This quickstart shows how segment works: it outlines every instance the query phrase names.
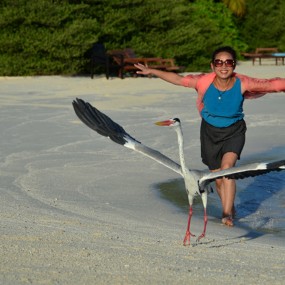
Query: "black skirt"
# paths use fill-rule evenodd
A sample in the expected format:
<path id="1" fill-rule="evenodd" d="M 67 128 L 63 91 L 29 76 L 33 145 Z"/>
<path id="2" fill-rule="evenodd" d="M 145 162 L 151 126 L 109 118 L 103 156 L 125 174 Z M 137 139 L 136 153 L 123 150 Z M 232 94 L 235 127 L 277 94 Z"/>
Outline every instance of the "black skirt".
<path id="1" fill-rule="evenodd" d="M 241 120 L 228 127 L 222 128 L 218 128 L 213 126 L 209 124 L 202 118 L 200 133 L 201 149 L 201 155 L 203 163 L 207 165 L 211 171 L 220 168 L 223 155 L 228 152 L 232 152 L 236 153 L 239 160 L 243 148 L 245 143 L 246 124 L 244 120 Z"/>

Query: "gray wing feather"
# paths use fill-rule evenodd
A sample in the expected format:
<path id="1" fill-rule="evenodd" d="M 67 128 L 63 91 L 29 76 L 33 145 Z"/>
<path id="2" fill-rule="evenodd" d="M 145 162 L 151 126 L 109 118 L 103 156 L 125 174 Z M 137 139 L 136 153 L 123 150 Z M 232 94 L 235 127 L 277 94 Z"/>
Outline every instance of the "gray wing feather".
<path id="1" fill-rule="evenodd" d="M 183 176 L 182 173 L 181 167 L 180 165 L 161 153 L 142 144 L 136 144 L 134 150 L 143 154 L 151 158 L 161 164 L 172 170 L 177 173 Z"/>
<path id="2" fill-rule="evenodd" d="M 280 171 L 285 170 L 285 160 L 280 160 L 278 161 L 269 162 L 255 163 L 249 164 L 237 167 L 233 167 L 225 170 L 214 172 L 204 174 L 199 180 L 199 184 L 203 189 L 203 186 L 215 180 L 215 179 L 224 177 L 232 179 L 243 179 L 248 177 L 252 177 L 265 174 L 274 171 Z"/>
<path id="3" fill-rule="evenodd" d="M 89 103 L 77 98 L 72 104 L 75 112 L 80 120 L 86 125 L 98 133 L 103 136 L 109 137 L 113 141 L 119 144 L 136 151 L 148 157 L 169 168 L 182 176 L 182 173 L 180 165 L 172 160 L 161 153 L 144 145 L 140 142 L 127 133 L 124 128 L 115 122 L 109 117 L 94 107 Z"/>

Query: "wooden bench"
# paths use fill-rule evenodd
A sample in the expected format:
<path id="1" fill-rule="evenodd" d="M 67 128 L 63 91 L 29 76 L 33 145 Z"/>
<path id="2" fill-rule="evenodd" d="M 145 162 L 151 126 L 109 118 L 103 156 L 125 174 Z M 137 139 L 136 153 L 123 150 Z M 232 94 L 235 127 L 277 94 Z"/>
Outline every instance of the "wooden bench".
<path id="1" fill-rule="evenodd" d="M 121 67 L 120 72 L 119 71 L 121 79 L 122 77 L 124 72 L 129 72 L 133 74 L 135 76 L 137 76 L 136 72 L 138 69 L 133 65 L 139 63 L 146 65 L 150 68 L 151 68 L 169 71 L 177 71 L 177 72 L 183 69 L 183 67 L 177 66 L 176 67 L 174 59 L 170 58 L 171 59 L 163 59 L 159 57 L 152 57 L 148 58 L 142 57 L 137 57 L 133 50 L 130 48 L 125 48 L 127 49 L 119 50 L 114 50 L 108 51 L 108 54 L 113 57 L 114 61 Z"/>
<path id="2" fill-rule="evenodd" d="M 259 61 L 259 65 L 261 65 L 262 64 L 261 59 L 266 59 L 271 58 L 275 59 L 275 64 L 278 65 L 278 61 L 281 60 L 283 65 L 284 65 L 284 63 L 285 53 L 278 52 L 278 49 L 276 48 L 256 48 L 255 52 L 253 53 L 242 53 L 242 55 L 246 58 L 251 58 L 252 60 L 252 64 L 254 65 L 256 60 L 258 59 Z"/>
<path id="3" fill-rule="evenodd" d="M 182 72 L 185 68 L 184 66 L 178 66 L 175 64 L 175 60 L 173 58 L 169 58 L 167 59 L 161 59 L 161 62 L 166 70 L 169 71 L 176 72 L 180 72 L 178 71 Z"/>
<path id="4" fill-rule="evenodd" d="M 175 65 L 175 61 L 174 58 L 168 58 L 166 59 L 158 57 L 154 57 L 156 58 L 142 58 L 144 59 L 145 65 L 149 66 L 151 68 L 160 69 L 170 71 L 180 71 L 185 68 L 184 67 Z M 135 59 L 139 59 L 135 53 L 133 49 L 129 48 L 125 48 L 124 51 L 125 60 L 128 62 L 131 62 L 137 60 Z"/>

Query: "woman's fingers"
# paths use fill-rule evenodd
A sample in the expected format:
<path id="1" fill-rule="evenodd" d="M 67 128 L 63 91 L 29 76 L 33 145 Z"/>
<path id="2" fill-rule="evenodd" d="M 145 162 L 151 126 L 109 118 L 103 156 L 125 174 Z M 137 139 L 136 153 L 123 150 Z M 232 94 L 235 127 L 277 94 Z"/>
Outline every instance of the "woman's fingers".
<path id="1" fill-rule="evenodd" d="M 136 72 L 139 74 L 148 74 L 149 71 L 147 66 L 144 65 L 140 63 L 135 64 L 133 65 L 137 68 L 141 70 Z"/>

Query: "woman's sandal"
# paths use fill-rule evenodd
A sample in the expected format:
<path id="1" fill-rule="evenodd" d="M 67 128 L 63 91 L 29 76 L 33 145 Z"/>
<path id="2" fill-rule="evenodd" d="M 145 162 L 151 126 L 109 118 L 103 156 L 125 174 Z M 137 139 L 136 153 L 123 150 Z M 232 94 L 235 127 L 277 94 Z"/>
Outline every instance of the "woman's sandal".
<path id="1" fill-rule="evenodd" d="M 231 216 L 226 216 L 222 218 L 222 223 L 225 225 L 229 227 L 233 227 L 234 225 L 232 216 L 230 215 Z"/>

